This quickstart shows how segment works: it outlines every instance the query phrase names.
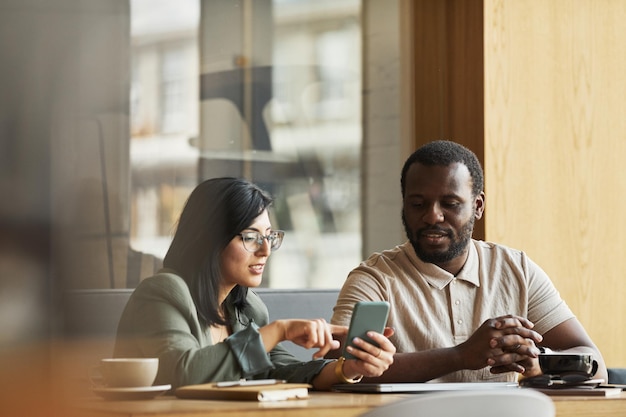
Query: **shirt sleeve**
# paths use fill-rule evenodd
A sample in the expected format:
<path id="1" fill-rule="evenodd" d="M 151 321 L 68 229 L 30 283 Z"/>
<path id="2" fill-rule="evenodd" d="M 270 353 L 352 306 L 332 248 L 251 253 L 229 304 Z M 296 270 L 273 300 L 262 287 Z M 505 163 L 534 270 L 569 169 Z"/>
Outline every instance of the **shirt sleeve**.
<path id="1" fill-rule="evenodd" d="M 340 291 L 333 313 L 331 320 L 331 324 L 349 326 L 354 306 L 358 301 L 389 301 L 385 295 L 386 291 L 383 283 L 384 279 L 377 271 L 366 265 L 362 264 L 350 272 Z"/>
<path id="2" fill-rule="evenodd" d="M 258 326 L 251 320 L 248 326 L 243 330 L 236 332 L 226 339 L 239 365 L 242 370 L 243 376 L 247 378 L 260 373 L 268 371 L 274 367 L 267 354 L 260 334 L 258 331 Z"/>
<path id="3" fill-rule="evenodd" d="M 550 279 L 543 269 L 525 255 L 523 265 L 527 272 L 529 289 L 528 302 L 528 319 L 535 324 L 534 330 L 543 334 L 565 321 L 575 317 L 573 312 L 562 298 Z"/>

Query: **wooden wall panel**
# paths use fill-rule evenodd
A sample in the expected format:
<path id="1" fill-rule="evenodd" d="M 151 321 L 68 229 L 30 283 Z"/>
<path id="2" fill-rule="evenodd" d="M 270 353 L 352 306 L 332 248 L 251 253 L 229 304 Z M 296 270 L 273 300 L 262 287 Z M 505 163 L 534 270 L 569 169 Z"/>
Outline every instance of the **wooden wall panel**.
<path id="1" fill-rule="evenodd" d="M 609 366 L 626 366 L 626 279 L 622 276 L 626 266 L 626 180 L 624 167 L 626 150 L 626 2 L 618 0 L 518 0 L 514 1 L 484 0 L 485 70 L 485 163 L 487 196 L 485 226 L 487 239 L 525 250 L 551 277 L 559 290 L 601 349 Z"/>
<path id="2" fill-rule="evenodd" d="M 447 0 L 416 0 L 412 3 L 414 20 L 412 35 L 414 46 L 415 126 L 414 145 L 418 146 L 433 139 L 448 138 L 464 144 L 474 150 L 484 164 L 486 179 L 486 213 L 474 236 L 524 250 L 546 270 L 563 296 L 601 349 L 609 366 L 626 366 L 626 301 L 626 280 L 621 277 L 626 267 L 626 217 L 622 213 L 626 204 L 626 177 L 623 173 L 626 156 L 626 3 L 621 0 L 483 0 L 479 1 Z"/>
<path id="3" fill-rule="evenodd" d="M 455 0 L 406 0 L 411 2 L 414 19 L 413 31 L 414 59 L 414 79 L 409 82 L 414 85 L 415 95 L 415 118 L 414 123 L 415 147 L 437 139 L 448 139 L 462 144 L 473 150 L 482 161 L 484 152 L 483 73 L 483 20 L 482 1 L 474 0 L 470 2 Z M 484 239 L 484 220 L 476 222 L 474 238 Z"/>

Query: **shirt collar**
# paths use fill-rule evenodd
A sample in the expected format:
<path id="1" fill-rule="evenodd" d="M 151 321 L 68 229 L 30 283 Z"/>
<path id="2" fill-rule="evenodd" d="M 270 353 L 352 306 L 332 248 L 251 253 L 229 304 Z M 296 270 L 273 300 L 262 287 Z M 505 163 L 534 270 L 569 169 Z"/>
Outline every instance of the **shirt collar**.
<path id="1" fill-rule="evenodd" d="M 480 284 L 478 269 L 478 257 L 473 238 L 470 242 L 468 258 L 465 263 L 460 272 L 455 276 L 434 264 L 430 263 L 424 262 L 417 256 L 410 242 L 407 241 L 404 245 L 410 259 L 418 271 L 429 284 L 440 290 L 444 288 L 455 279 L 463 280 L 479 288 Z"/>

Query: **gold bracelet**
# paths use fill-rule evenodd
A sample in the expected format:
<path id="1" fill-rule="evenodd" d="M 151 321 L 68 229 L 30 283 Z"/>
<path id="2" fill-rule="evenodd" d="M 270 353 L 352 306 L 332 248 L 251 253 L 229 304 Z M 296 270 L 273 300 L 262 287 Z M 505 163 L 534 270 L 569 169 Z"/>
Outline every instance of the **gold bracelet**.
<path id="1" fill-rule="evenodd" d="M 363 377 L 362 375 L 358 376 L 357 378 L 351 379 L 347 378 L 344 373 L 343 370 L 343 366 L 345 361 L 345 357 L 341 356 L 338 360 L 335 367 L 335 373 L 337 377 L 341 382 L 350 384 L 354 384 L 360 382 Z"/>

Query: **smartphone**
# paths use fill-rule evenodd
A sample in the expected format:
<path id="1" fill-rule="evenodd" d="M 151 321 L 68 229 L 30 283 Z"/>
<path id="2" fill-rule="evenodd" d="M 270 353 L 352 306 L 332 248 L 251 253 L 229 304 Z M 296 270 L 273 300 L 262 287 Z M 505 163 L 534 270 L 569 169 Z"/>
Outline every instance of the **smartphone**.
<path id="1" fill-rule="evenodd" d="M 383 333 L 387 320 L 390 306 L 388 302 L 384 301 L 364 301 L 356 303 L 352 315 L 348 333 L 343 350 L 343 356 L 347 359 L 354 359 L 355 357 L 346 351 L 346 346 L 351 345 L 355 347 L 352 343 L 352 341 L 356 336 L 374 345 L 379 346 L 365 334 L 369 331 L 374 331 L 379 333 Z"/>

